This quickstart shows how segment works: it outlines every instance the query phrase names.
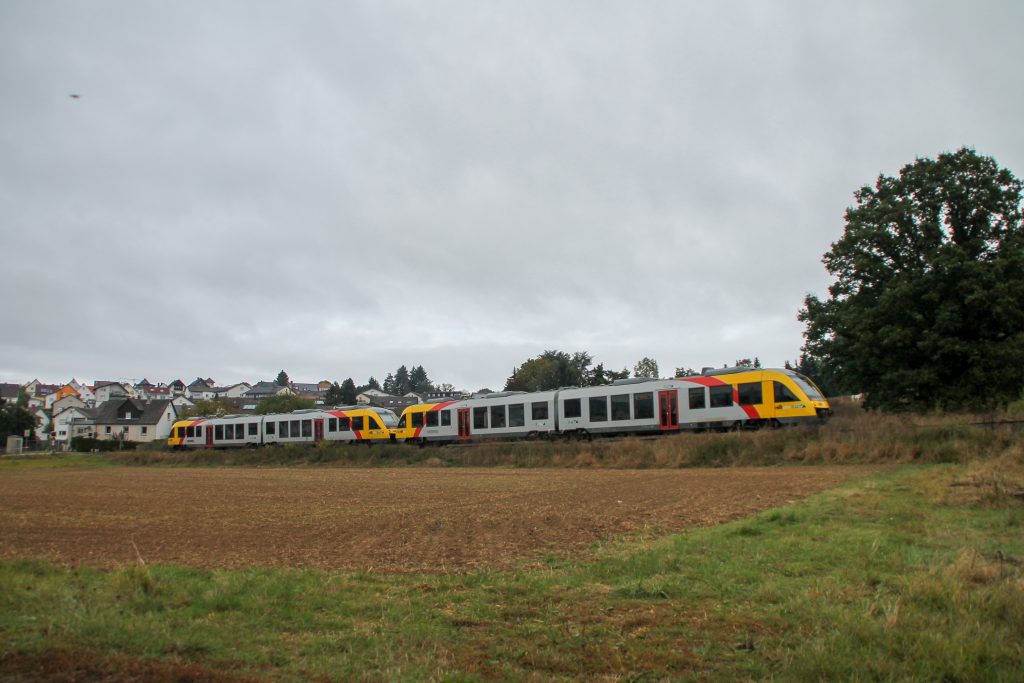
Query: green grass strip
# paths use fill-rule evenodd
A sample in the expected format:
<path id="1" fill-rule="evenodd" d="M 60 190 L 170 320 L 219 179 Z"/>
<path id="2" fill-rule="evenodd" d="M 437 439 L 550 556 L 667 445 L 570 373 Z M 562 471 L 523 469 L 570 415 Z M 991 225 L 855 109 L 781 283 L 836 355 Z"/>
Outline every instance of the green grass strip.
<path id="1" fill-rule="evenodd" d="M 1019 681 L 1024 662 L 1024 506 L 1018 498 L 950 486 L 966 473 L 962 465 L 910 467 L 850 484 L 799 503 L 722 526 L 695 530 L 650 542 L 615 542 L 596 548 L 597 559 L 583 562 L 551 557 L 543 570 L 405 576 L 290 570 L 203 571 L 162 566 L 132 566 L 113 571 L 61 568 L 34 561 L 0 562 L 0 677 L 80 660 L 114 677 L 138 666 L 159 666 L 168 679 L 184 671 L 198 677 L 237 676 L 298 681 L 318 676 L 341 680 L 680 680 L 695 679 Z"/>

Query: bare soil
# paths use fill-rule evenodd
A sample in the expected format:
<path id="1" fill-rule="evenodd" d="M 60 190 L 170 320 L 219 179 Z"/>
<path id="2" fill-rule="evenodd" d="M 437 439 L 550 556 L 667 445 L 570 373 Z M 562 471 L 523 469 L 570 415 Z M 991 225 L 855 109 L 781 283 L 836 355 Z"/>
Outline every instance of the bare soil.
<path id="1" fill-rule="evenodd" d="M 821 466 L 801 467 L 658 470 L 447 469 L 439 468 L 347 469 L 320 468 L 209 469 L 110 468 L 0 472 L 0 558 L 41 558 L 61 564 L 111 567 L 140 561 L 210 568 L 260 566 L 407 572 L 463 571 L 478 567 L 508 567 L 537 561 L 546 554 L 582 553 L 595 541 L 642 533 L 660 533 L 723 523 L 811 495 L 878 468 Z"/>

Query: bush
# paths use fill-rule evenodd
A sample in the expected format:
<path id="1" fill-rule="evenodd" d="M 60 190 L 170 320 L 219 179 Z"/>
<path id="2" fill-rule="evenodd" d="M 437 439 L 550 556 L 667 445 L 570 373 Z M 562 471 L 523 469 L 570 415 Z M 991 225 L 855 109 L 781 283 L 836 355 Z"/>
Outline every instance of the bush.
<path id="1" fill-rule="evenodd" d="M 71 449 L 77 452 L 91 452 L 95 451 L 106 452 L 110 452 L 126 450 L 135 450 L 139 443 L 131 441 L 111 440 L 104 439 L 104 440 L 88 437 L 73 437 L 71 440 Z"/>

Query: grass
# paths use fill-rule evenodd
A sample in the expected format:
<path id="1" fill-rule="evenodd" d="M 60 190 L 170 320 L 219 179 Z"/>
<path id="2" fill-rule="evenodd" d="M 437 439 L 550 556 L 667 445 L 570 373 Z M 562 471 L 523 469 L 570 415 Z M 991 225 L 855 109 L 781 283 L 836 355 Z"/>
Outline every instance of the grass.
<path id="1" fill-rule="evenodd" d="M 0 562 L 0 676 L 73 667 L 118 678 L 142 670 L 153 679 L 257 677 L 276 680 L 624 680 L 701 679 L 1018 681 L 1024 666 L 1024 505 L 1017 492 L 1024 489 L 1024 458 L 1019 443 L 1012 443 L 1000 456 L 969 463 L 908 466 L 737 522 L 647 541 L 611 541 L 597 547 L 595 561 L 550 558 L 543 570 L 407 576 L 286 570 L 205 571 L 139 564 L 108 572 L 16 560 Z"/>

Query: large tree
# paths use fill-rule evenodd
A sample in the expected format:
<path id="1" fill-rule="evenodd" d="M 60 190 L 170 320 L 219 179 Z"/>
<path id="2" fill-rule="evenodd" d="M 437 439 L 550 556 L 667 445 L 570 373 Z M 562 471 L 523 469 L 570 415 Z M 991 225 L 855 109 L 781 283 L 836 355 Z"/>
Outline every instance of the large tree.
<path id="1" fill-rule="evenodd" d="M 275 383 L 279 386 L 286 387 L 290 385 L 290 379 L 287 373 L 282 369 L 278 374 L 276 378 Z"/>
<path id="2" fill-rule="evenodd" d="M 257 405 L 255 410 L 255 414 L 262 415 L 273 413 L 286 413 L 298 410 L 308 409 L 314 407 L 314 401 L 290 394 L 284 394 L 267 397 L 261 400 Z"/>
<path id="3" fill-rule="evenodd" d="M 867 406 L 891 409 L 978 408 L 1001 404 L 1019 397 L 1024 383 L 1024 237 L 1021 182 L 991 159 L 966 148 L 931 159 L 920 159 L 902 169 L 898 177 L 879 175 L 874 187 L 864 186 L 854 194 L 856 205 L 847 210 L 845 231 L 822 259 L 834 279 L 825 300 L 809 295 L 799 317 L 807 325 L 804 353 L 813 362 L 823 364 L 843 389 L 867 392 Z"/>
<path id="4" fill-rule="evenodd" d="M 592 356 L 586 352 L 569 353 L 549 350 L 537 357 L 528 360 L 513 371 L 506 383 L 505 390 L 534 391 L 544 391 L 569 386 L 588 386 L 592 378 L 590 370 Z"/>
<path id="5" fill-rule="evenodd" d="M 13 401 L 7 402 L 0 398 L 0 449 L 5 447 L 7 437 L 11 435 L 18 436 L 24 436 L 25 431 L 29 431 L 31 435 L 36 426 L 36 421 L 33 415 L 27 410 Z"/>
<path id="6" fill-rule="evenodd" d="M 634 377 L 641 378 L 647 378 L 658 379 L 660 374 L 657 362 L 653 359 L 648 357 L 644 357 L 637 362 L 634 368 Z"/>
<path id="7" fill-rule="evenodd" d="M 341 383 L 341 392 L 342 404 L 347 405 L 355 405 L 357 393 L 356 386 L 352 378 L 348 378 Z"/>

